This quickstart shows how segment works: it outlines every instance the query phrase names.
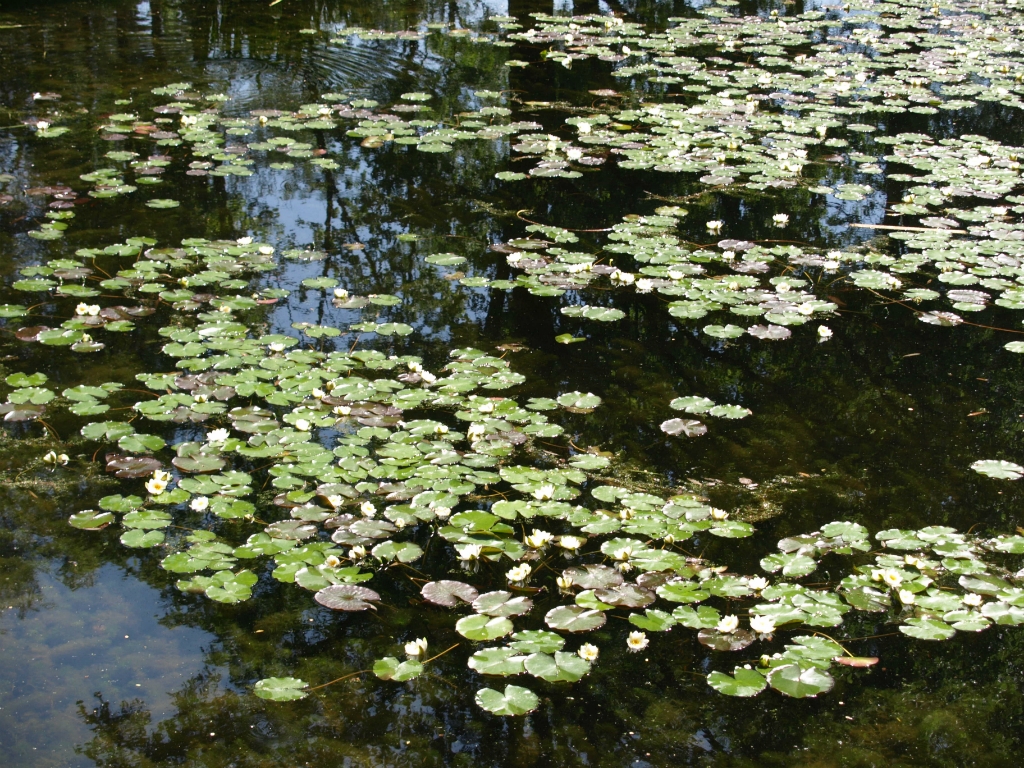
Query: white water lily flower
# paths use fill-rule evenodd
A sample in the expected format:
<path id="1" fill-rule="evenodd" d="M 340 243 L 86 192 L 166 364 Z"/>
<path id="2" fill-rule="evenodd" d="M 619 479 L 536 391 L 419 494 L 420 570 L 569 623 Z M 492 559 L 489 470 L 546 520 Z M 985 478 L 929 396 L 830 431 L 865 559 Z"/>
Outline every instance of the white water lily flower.
<path id="1" fill-rule="evenodd" d="M 191 500 L 189 505 L 192 510 L 198 512 L 205 511 L 209 506 L 209 498 L 205 496 L 197 496 Z"/>
<path id="2" fill-rule="evenodd" d="M 486 427 L 482 424 L 475 423 L 470 425 L 467 431 L 467 438 L 470 442 L 474 442 L 482 438 L 486 432 Z"/>
<path id="3" fill-rule="evenodd" d="M 411 657 L 418 657 L 425 654 L 428 646 L 428 641 L 424 638 L 420 638 L 404 644 L 404 649 L 406 654 Z"/>
<path id="4" fill-rule="evenodd" d="M 729 513 L 724 510 L 716 508 L 713 508 L 711 512 L 711 516 L 714 520 L 719 521 L 723 521 L 729 518 Z"/>
<path id="5" fill-rule="evenodd" d="M 570 535 L 564 535 L 559 538 L 558 546 L 570 551 L 575 551 L 582 547 L 585 542 L 586 541 L 582 538 Z"/>
<path id="6" fill-rule="evenodd" d="M 778 227 L 782 227 L 788 224 L 789 220 L 788 214 L 782 213 L 778 213 L 773 215 L 772 220 L 774 225 Z"/>
<path id="7" fill-rule="evenodd" d="M 467 545 L 463 545 L 458 551 L 460 560 L 467 561 L 478 560 L 482 552 L 482 545 L 469 544 Z"/>
<path id="8" fill-rule="evenodd" d="M 340 416 L 346 416 L 350 415 L 351 411 L 351 406 L 336 406 L 332 411 L 333 414 Z"/>
<path id="9" fill-rule="evenodd" d="M 532 492 L 532 496 L 536 499 L 542 501 L 551 500 L 555 493 L 555 487 L 551 484 L 544 484 Z"/>
<path id="10" fill-rule="evenodd" d="M 591 133 L 592 128 L 590 124 L 586 122 L 579 122 L 577 125 L 577 129 L 580 134 L 587 134 Z"/>
<path id="11" fill-rule="evenodd" d="M 748 587 L 754 591 L 761 591 L 766 588 L 769 584 L 768 580 L 763 577 L 754 577 L 749 579 L 747 583 Z"/>
<path id="12" fill-rule="evenodd" d="M 275 342 L 268 345 L 271 352 L 280 352 L 284 351 L 285 347 L 284 343 Z"/>
<path id="13" fill-rule="evenodd" d="M 494 403 L 489 400 L 481 404 L 480 404 L 477 410 L 482 413 L 492 413 L 494 410 Z"/>
<path id="14" fill-rule="evenodd" d="M 611 273 L 610 277 L 611 281 L 620 283 L 624 285 L 629 285 L 635 282 L 635 277 L 632 273 L 624 272 L 620 270 Z"/>
<path id="15" fill-rule="evenodd" d="M 554 535 L 546 531 L 534 529 L 531 535 L 526 537 L 526 544 L 531 547 L 537 549 L 543 548 L 553 541 Z"/>
<path id="16" fill-rule="evenodd" d="M 335 509 L 341 506 L 344 502 L 344 498 L 340 495 L 335 494 L 327 497 L 327 502 Z"/>
<path id="17" fill-rule="evenodd" d="M 275 251 L 274 246 L 263 245 L 258 248 L 258 252 L 262 255 L 272 255 Z"/>
<path id="18" fill-rule="evenodd" d="M 311 427 L 310 421 L 301 418 L 296 420 L 294 425 L 297 430 L 304 431 L 309 431 Z"/>
<path id="19" fill-rule="evenodd" d="M 326 558 L 324 562 L 324 566 L 331 568 L 337 568 L 341 566 L 342 562 L 336 555 L 331 555 Z"/>
<path id="20" fill-rule="evenodd" d="M 349 294 L 348 290 L 341 288 L 335 288 L 333 292 L 334 296 L 339 299 L 343 299 L 348 298 Z"/>
<path id="21" fill-rule="evenodd" d="M 54 451 L 51 450 L 43 456 L 43 462 L 50 465 L 55 466 L 59 464 L 63 466 L 67 464 L 70 458 L 65 454 L 58 454 Z"/>
<path id="22" fill-rule="evenodd" d="M 172 476 L 169 472 L 162 470 L 155 470 L 153 473 L 152 478 L 167 483 L 171 480 Z"/>
<path id="23" fill-rule="evenodd" d="M 434 434 L 441 435 L 446 434 L 449 430 L 447 426 L 443 424 L 439 424 L 434 427 Z"/>
<path id="24" fill-rule="evenodd" d="M 649 640 L 644 632 L 634 631 L 629 633 L 627 640 L 627 646 L 630 652 L 637 652 L 646 648 L 649 644 Z"/>
<path id="25" fill-rule="evenodd" d="M 599 655 L 599 649 L 591 643 L 584 643 L 577 651 L 578 656 L 585 661 L 592 662 L 596 661 Z"/>
<path id="26" fill-rule="evenodd" d="M 318 388 L 314 388 L 311 392 L 312 396 L 317 399 L 321 399 L 326 396 L 327 393 L 322 389 Z"/>
<path id="27" fill-rule="evenodd" d="M 898 596 L 901 602 L 905 605 L 911 605 L 915 603 L 916 599 L 914 593 L 908 590 L 904 589 L 900 589 L 898 592 Z"/>
<path id="28" fill-rule="evenodd" d="M 833 331 L 829 327 L 821 324 L 818 328 L 817 333 L 820 341 L 825 341 L 829 339 L 833 336 Z"/>
<path id="29" fill-rule="evenodd" d="M 894 587 L 899 587 L 903 580 L 901 575 L 896 571 L 892 569 L 887 569 L 881 572 L 881 579 L 887 586 Z"/>
<path id="30" fill-rule="evenodd" d="M 973 607 L 977 607 L 983 604 L 983 598 L 980 594 L 974 593 L 967 593 L 963 599 L 964 604 Z"/>
<path id="31" fill-rule="evenodd" d="M 437 378 L 435 375 L 427 371 L 422 371 L 420 374 L 421 380 L 426 383 L 429 384 L 436 382 Z"/>
<path id="32" fill-rule="evenodd" d="M 358 545 L 351 548 L 349 554 L 350 559 L 354 560 L 358 560 L 364 558 L 367 553 L 366 547 L 362 545 Z"/>
<path id="33" fill-rule="evenodd" d="M 407 366 L 408 370 L 415 373 L 421 372 L 423 370 L 422 366 L 419 362 L 413 361 L 408 361 Z"/>
<path id="34" fill-rule="evenodd" d="M 373 518 L 376 514 L 377 510 L 371 501 L 364 501 L 360 506 L 360 513 L 369 518 Z"/>
<path id="35" fill-rule="evenodd" d="M 710 232 L 715 233 L 721 231 L 724 223 L 720 220 L 713 220 L 706 222 L 706 227 Z"/>
<path id="36" fill-rule="evenodd" d="M 569 160 L 576 161 L 580 160 L 583 156 L 583 151 L 580 149 L 575 147 L 571 147 L 566 150 L 566 155 Z"/>
<path id="37" fill-rule="evenodd" d="M 451 512 L 451 508 L 444 506 L 439 505 L 432 508 L 437 518 L 441 520 L 445 520 L 450 516 Z"/>
<path id="38" fill-rule="evenodd" d="M 733 615 L 725 615 L 719 622 L 716 627 L 717 631 L 724 634 L 729 634 L 735 632 L 739 626 L 739 620 L 737 616 Z"/>
<path id="39" fill-rule="evenodd" d="M 207 437 L 207 443 L 224 443 L 230 436 L 228 429 L 221 428 L 211 431 Z"/>
<path id="40" fill-rule="evenodd" d="M 530 565 L 526 563 L 521 563 L 508 571 L 506 575 L 510 582 L 523 582 L 530 576 L 532 569 Z"/>
<path id="41" fill-rule="evenodd" d="M 560 590 L 564 591 L 568 591 L 572 587 L 573 583 L 573 579 L 569 576 L 563 576 L 556 577 L 556 584 Z"/>
<path id="42" fill-rule="evenodd" d="M 626 546 L 622 548 L 614 551 L 612 555 L 616 560 L 625 561 L 629 560 L 633 553 L 633 548 L 630 546 Z"/>
<path id="43" fill-rule="evenodd" d="M 166 490 L 168 483 L 164 480 L 153 477 L 145 483 L 146 491 L 155 496 L 161 494 Z"/>
<path id="44" fill-rule="evenodd" d="M 638 293 L 650 293 L 654 287 L 654 281 L 648 278 L 642 278 L 636 281 L 635 286 Z"/>
<path id="45" fill-rule="evenodd" d="M 237 239 L 236 242 L 239 245 L 249 245 L 253 242 L 253 238 L 249 236 L 245 236 Z"/>
<path id="46" fill-rule="evenodd" d="M 39 120 L 36 124 L 37 130 L 41 131 L 45 131 L 50 127 L 50 123 L 46 121 Z"/>
<path id="47" fill-rule="evenodd" d="M 756 615 L 750 618 L 750 624 L 751 630 L 761 635 L 770 635 L 775 631 L 776 627 L 774 619 L 769 616 Z"/>

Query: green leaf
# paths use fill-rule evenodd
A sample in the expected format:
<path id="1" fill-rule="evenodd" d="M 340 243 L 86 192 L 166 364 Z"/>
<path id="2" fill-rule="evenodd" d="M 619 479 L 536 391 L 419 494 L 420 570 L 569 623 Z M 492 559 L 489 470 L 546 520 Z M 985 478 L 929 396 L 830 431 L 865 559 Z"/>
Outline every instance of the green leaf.
<path id="1" fill-rule="evenodd" d="M 424 670 L 423 664 L 416 660 L 407 660 L 401 663 L 394 657 L 389 656 L 374 662 L 373 673 L 379 678 L 385 680 L 393 680 L 397 682 L 402 682 L 413 679 L 421 675 Z"/>
<path id="2" fill-rule="evenodd" d="M 284 678 L 268 678 L 258 681 L 254 688 L 255 695 L 261 698 L 273 701 L 291 701 L 304 698 L 307 694 L 303 689 L 308 688 L 308 683 L 300 679 L 289 677 Z"/>
<path id="3" fill-rule="evenodd" d="M 532 675 L 550 682 L 577 682 L 591 670 L 591 664 L 576 654 L 558 651 L 552 655 L 541 653 L 534 653 L 527 657 L 524 662 L 525 670 Z"/>
<path id="4" fill-rule="evenodd" d="M 512 685 L 507 685 L 502 693 L 489 688 L 481 688 L 476 694 L 475 699 L 477 704 L 483 709 L 493 714 L 501 716 L 512 716 L 526 714 L 534 710 L 539 706 L 540 700 L 533 692 L 528 689 Z"/>
<path id="5" fill-rule="evenodd" d="M 515 648 L 487 648 L 476 652 L 468 659 L 468 666 L 481 674 L 487 674 L 501 676 L 509 676 L 524 673 L 524 661 L 528 658 Z"/>
<path id="6" fill-rule="evenodd" d="M 789 664 L 774 668 L 768 675 L 768 683 L 775 689 L 789 696 L 796 698 L 802 698 L 813 697 L 830 690 L 833 686 L 834 680 L 828 673 L 813 666 L 802 666 L 798 664 Z"/>
<path id="7" fill-rule="evenodd" d="M 948 639 L 956 634 L 956 630 L 944 622 L 936 619 L 922 618 L 907 619 L 906 625 L 902 625 L 898 628 L 902 633 L 915 638 L 925 640 L 943 640 Z"/>
<path id="8" fill-rule="evenodd" d="M 751 697 L 755 696 L 767 687 L 767 680 L 759 671 L 742 667 L 736 667 L 732 676 L 716 671 L 707 676 L 708 684 L 717 691 L 726 695 L 738 697 Z"/>
<path id="9" fill-rule="evenodd" d="M 513 631 L 513 624 L 509 619 L 502 617 L 491 617 L 484 615 L 472 615 L 460 619 L 456 624 L 456 630 L 467 639 L 478 641 L 490 641 L 507 635 Z"/>

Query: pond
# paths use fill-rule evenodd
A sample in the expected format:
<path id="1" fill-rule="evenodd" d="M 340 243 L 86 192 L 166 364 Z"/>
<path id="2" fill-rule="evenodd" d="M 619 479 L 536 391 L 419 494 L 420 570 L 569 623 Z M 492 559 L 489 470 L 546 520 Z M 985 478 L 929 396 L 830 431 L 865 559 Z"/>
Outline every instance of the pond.
<path id="1" fill-rule="evenodd" d="M 346 0 L 54 2 L 0 8 L 0 414 L 0 650 L 0 747 L 12 766 L 1011 766 L 1024 733 L 1024 465 L 1024 179 L 1024 8 L 1013 0 L 794 2 L 735 0 L 469 0 L 359 3 Z"/>

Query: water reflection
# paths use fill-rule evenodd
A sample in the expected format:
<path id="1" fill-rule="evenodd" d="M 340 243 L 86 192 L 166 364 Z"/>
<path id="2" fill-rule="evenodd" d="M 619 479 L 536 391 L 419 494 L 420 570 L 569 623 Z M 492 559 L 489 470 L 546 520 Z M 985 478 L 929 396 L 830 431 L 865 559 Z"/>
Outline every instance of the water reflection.
<path id="1" fill-rule="evenodd" d="M 99 701 L 131 702 L 130 707 L 146 710 L 147 727 L 177 714 L 176 693 L 197 679 L 218 672 L 205 655 L 217 638 L 198 628 L 163 624 L 166 604 L 159 591 L 110 564 L 91 572 L 88 584 L 70 588 L 49 572 L 44 563 L 36 563 L 30 600 L 5 604 L 0 615 L 0 653 L 6 661 L 0 668 L 0 744 L 6 766 L 83 766 L 93 764 L 86 756 L 75 757 L 75 748 L 92 738 L 90 719 Z M 16 600 L 9 593 L 3 600 Z"/>
<path id="2" fill-rule="evenodd" d="M 321 609 L 294 585 L 261 584 L 258 601 L 234 609 L 179 593 L 151 552 L 134 557 L 106 533 L 82 534 L 66 526 L 67 512 L 104 494 L 96 461 L 78 443 L 72 469 L 48 476 L 38 465 L 39 425 L 10 426 L 24 452 L 4 458 L 5 481 L 59 477 L 70 483 L 55 502 L 44 485 L 11 498 L 3 517 L 0 645 L 8 662 L 1 671 L 0 745 L 14 765 L 660 766 L 665 765 L 1011 765 L 1024 721 L 1019 632 L 995 630 L 938 647 L 907 645 L 867 617 L 857 627 L 856 651 L 884 658 L 883 668 L 855 678 L 852 673 L 823 701 L 729 700 L 709 692 L 704 679 L 713 657 L 689 635 L 671 636 L 642 656 L 628 655 L 611 628 L 597 638 L 610 648 L 588 682 L 572 689 L 538 685 L 545 704 L 532 718 L 509 722 L 483 716 L 466 694 L 487 682 L 465 668 L 465 648 L 438 662 L 435 673 L 408 685 L 383 684 L 364 671 L 402 639 L 427 635 L 441 647 L 456 641 L 451 615 L 418 610 L 417 585 L 405 574 L 379 578 L 397 608 L 380 616 L 344 617 Z M 492 179 L 511 162 L 506 142 L 480 143 L 443 158 L 390 146 L 368 151 L 338 131 L 315 131 L 311 140 L 340 166 L 324 173 L 305 166 L 239 179 L 196 179 L 172 167 L 162 184 L 183 207 L 156 215 L 135 198 L 81 203 L 64 245 L 43 245 L 24 236 L 45 208 L 40 199 L 18 197 L 0 218 L 5 274 L 36 260 L 145 232 L 170 245 L 188 236 L 237 237 L 251 233 L 278 245 L 321 248 L 329 258 L 276 271 L 265 283 L 293 288 L 305 277 L 333 276 L 354 292 L 402 294 L 389 318 L 416 326 L 412 339 L 376 343 L 389 352 L 417 351 L 437 360 L 448 346 L 521 343 L 512 366 L 530 377 L 524 396 L 593 389 L 613 405 L 600 418 L 564 417 L 574 442 L 616 452 L 636 482 L 698 488 L 723 507 L 744 509 L 762 532 L 748 543 L 696 542 L 693 550 L 746 570 L 779 538 L 846 516 L 877 528 L 944 523 L 1009 531 L 1023 522 L 1017 485 L 999 490 L 965 470 L 975 457 L 1023 450 L 1017 405 L 1023 397 L 1020 360 L 1003 360 L 984 329 L 960 329 L 957 343 L 897 308 L 876 306 L 854 292 L 838 294 L 845 313 L 829 346 L 808 338 L 773 347 L 751 342 L 720 345 L 669 319 L 656 295 L 624 298 L 625 321 L 583 329 L 548 300 L 525 293 L 461 289 L 421 257 L 442 250 L 467 256 L 473 274 L 506 280 L 508 265 L 486 247 L 523 234 L 522 209 L 560 226 L 599 229 L 646 205 L 642 192 L 671 196 L 693 193 L 693 181 L 606 167 L 579 186 L 558 181 L 514 187 Z M 4 9 L 2 19 L 25 24 L 23 32 L 0 31 L 0 96 L 13 115 L 29 109 L 31 92 L 53 90 L 81 142 L 41 144 L 14 130 L 0 144 L 0 159 L 21 186 L 78 182 L 78 175 L 108 163 L 94 129 L 122 97 L 148 105 L 149 89 L 177 79 L 229 93 L 228 114 L 296 106 L 336 89 L 391 103 L 405 90 L 424 89 L 436 94 L 441 113 L 473 108 L 475 87 L 517 92 L 531 99 L 586 105 L 594 101 L 581 88 L 619 85 L 600 69 L 506 71 L 493 49 L 477 50 L 457 40 L 324 44 L 299 30 L 357 25 L 399 30 L 428 21 L 472 26 L 497 13 L 628 11 L 656 26 L 700 2 L 502 2 L 345 3 L 287 0 L 271 9 L 245 3 L 154 0 L 148 3 L 57 3 Z M 843 229 L 849 220 L 879 221 L 896 185 L 875 191 L 862 205 L 837 204 L 823 213 L 801 189 L 763 199 L 717 198 L 696 203 L 687 236 L 699 242 L 706 218 L 721 218 L 752 237 L 771 237 L 771 212 L 784 209 L 807 241 L 859 242 L 871 235 Z M 60 384 L 130 380 L 138 370 L 165 370 L 153 324 L 93 359 L 40 359 L 38 349 L 2 339 L 10 369 L 45 368 Z M 697 444 L 667 439 L 657 427 L 672 396 L 696 393 L 753 408 L 751 423 L 721 424 Z M 288 333 L 296 321 L 343 326 L 353 317 L 299 288 L 291 301 L 265 313 L 267 328 Z M 255 679 L 289 673 L 319 682 L 363 672 L 295 705 L 269 704 L 247 693 Z M 886 130 L 1003 133 L 1009 120 L 1001 108 L 985 106 L 966 118 L 894 118 Z M 557 131 L 565 114 L 525 105 L 519 116 Z M 852 168 L 824 170 L 827 183 L 864 181 Z M 562 332 L 586 334 L 589 343 L 565 347 L 553 339 Z M 53 426 L 67 439 L 81 421 L 59 416 Z M 144 154 L 154 149 L 144 136 L 128 142 Z M 853 149 L 878 153 L 867 136 Z M 749 13 L 775 4 L 743 3 Z"/>

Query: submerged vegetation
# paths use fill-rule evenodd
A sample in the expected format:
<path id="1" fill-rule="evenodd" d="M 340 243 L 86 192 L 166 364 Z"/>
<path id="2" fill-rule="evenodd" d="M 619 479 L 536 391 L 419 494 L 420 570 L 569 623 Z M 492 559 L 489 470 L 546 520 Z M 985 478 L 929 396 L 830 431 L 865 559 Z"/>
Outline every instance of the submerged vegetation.
<path id="1" fill-rule="evenodd" d="M 33 149 L 70 151 L 77 131 L 99 146 L 79 173 L 60 182 L 2 173 L 0 206 L 21 207 L 26 226 L 0 313 L 7 337 L 5 422 L 36 454 L 3 468 L 6 476 L 85 477 L 86 500 L 65 515 L 73 528 L 112 539 L 169 574 L 178 592 L 226 605 L 281 599 L 278 585 L 295 585 L 305 610 L 329 609 L 348 622 L 393 621 L 390 650 L 374 649 L 372 665 L 316 680 L 285 660 L 264 659 L 245 693 L 280 703 L 331 694 L 333 684 L 371 675 L 395 685 L 430 676 L 456 656 L 473 675 L 454 681 L 460 696 L 495 716 L 526 716 L 558 685 L 581 684 L 600 665 L 627 665 L 688 632 L 709 653 L 694 671 L 715 692 L 743 699 L 770 689 L 797 700 L 827 693 L 841 678 L 850 690 L 881 658 L 856 650 L 875 637 L 954 642 L 992 627 L 1024 625 L 1024 542 L 1015 513 L 997 521 L 893 520 L 874 528 L 845 508 L 784 535 L 773 550 L 757 528 L 783 515 L 780 497 L 823 481 L 806 472 L 725 481 L 636 459 L 594 425 L 644 411 L 644 436 L 675 456 L 737 425 L 782 443 L 735 377 L 712 390 L 693 374 L 660 381 L 641 409 L 627 388 L 545 373 L 526 345 L 500 336 L 463 334 L 459 326 L 516 304 L 548 319 L 541 342 L 549 352 L 595 346 L 619 325 L 643 345 L 646 323 L 717 354 L 745 355 L 751 380 L 771 364 L 775 342 L 827 350 L 848 323 L 880 306 L 880 338 L 909 316 L 948 335 L 977 331 L 985 353 L 1010 368 L 1024 348 L 1015 312 L 1024 309 L 1023 149 L 988 135 L 958 132 L 959 116 L 978 108 L 1013 116 L 1024 107 L 1024 10 L 1014 2 L 856 2 L 795 8 L 717 0 L 649 25 L 618 15 L 484 15 L 474 29 L 422 19 L 410 29 L 327 23 L 298 32 L 317 55 L 379 55 L 414 44 L 434 58 L 477 56 L 477 82 L 442 83 L 431 74 L 385 102 L 380 84 L 306 93 L 307 102 L 234 106 L 229 82 L 173 82 L 110 101 L 119 112 L 75 114 L 58 93 L 34 93 L 15 129 Z M 244 199 L 258 184 L 325 184 L 328 226 L 307 240 L 248 213 L 246 230 L 217 236 L 188 222 L 211 189 Z M 430 175 L 456 176 L 485 222 L 470 236 L 444 222 L 439 202 L 372 227 L 354 223 L 338 181 L 346 177 L 375 208 L 385 198 L 415 197 Z M 596 212 L 506 205 L 554 184 L 566 197 L 590 182 L 647 191 Z M 976 455 L 953 471 L 1001 489 L 1024 476 L 1024 455 Z M 106 207 L 143 208 L 148 227 L 126 220 L 112 237 L 91 231 L 91 218 Z M 539 98 L 508 81 L 512 74 L 575 83 L 583 96 Z M 401 187 L 376 190 L 368 165 L 389 161 Z M 122 366 L 84 364 L 134 346 L 141 351 Z M 346 232 L 331 235 L 336 213 Z"/>

